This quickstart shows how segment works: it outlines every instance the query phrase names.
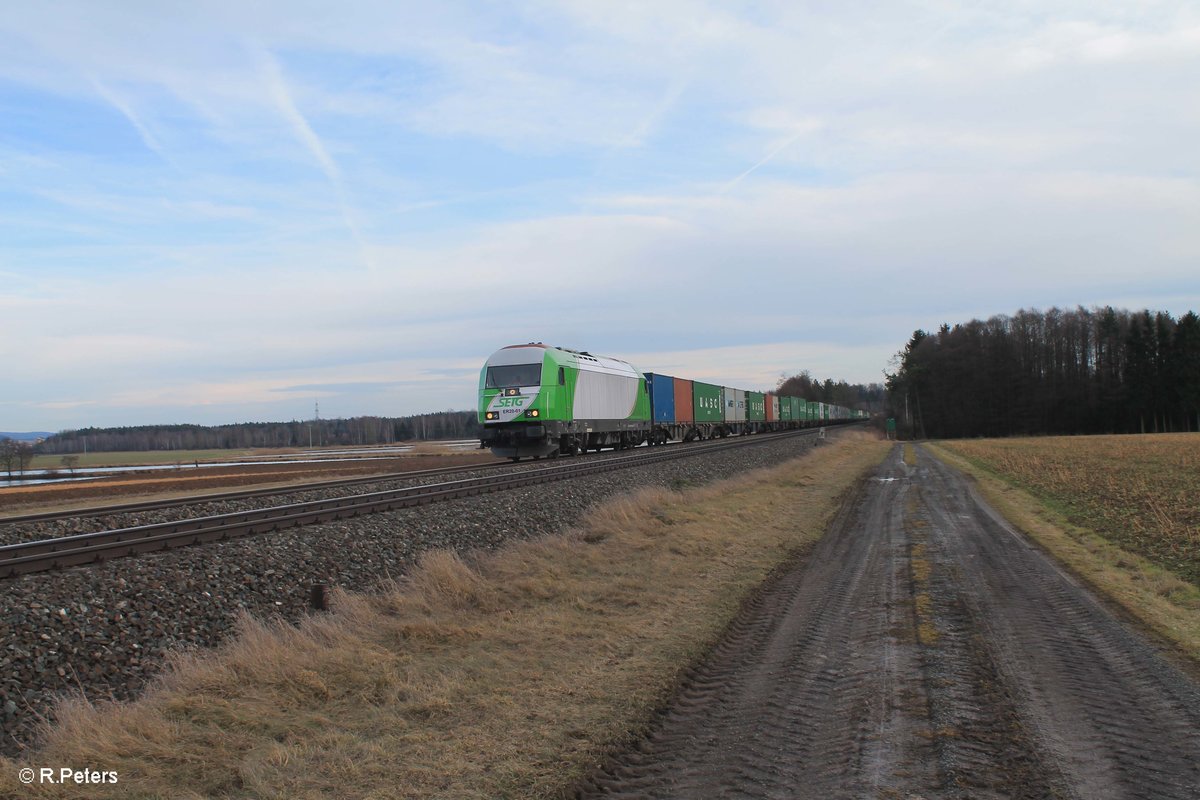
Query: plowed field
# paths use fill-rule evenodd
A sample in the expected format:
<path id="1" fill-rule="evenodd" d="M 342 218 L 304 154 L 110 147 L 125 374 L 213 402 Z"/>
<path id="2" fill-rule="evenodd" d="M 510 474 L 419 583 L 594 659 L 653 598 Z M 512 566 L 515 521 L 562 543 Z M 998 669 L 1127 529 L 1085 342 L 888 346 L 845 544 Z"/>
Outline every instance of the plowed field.
<path id="1" fill-rule="evenodd" d="M 1123 548 L 1136 552 L 1193 584 L 1200 585 L 1200 433 L 1133 436 L 1046 437 L 1031 439 L 982 440 L 946 442 L 942 445 L 1006 481 L 1027 490 L 1064 512 L 1069 521 L 1098 533 Z"/>

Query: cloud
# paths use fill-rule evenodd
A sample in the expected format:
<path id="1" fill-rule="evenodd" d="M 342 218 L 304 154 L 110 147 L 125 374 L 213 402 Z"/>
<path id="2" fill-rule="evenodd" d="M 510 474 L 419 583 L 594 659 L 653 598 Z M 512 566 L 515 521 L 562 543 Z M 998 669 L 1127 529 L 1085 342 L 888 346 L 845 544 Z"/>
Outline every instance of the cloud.
<path id="1" fill-rule="evenodd" d="M 1013 45 L 1007 63 L 1013 68 L 1020 70 L 1046 69 L 1064 63 L 1109 63 L 1151 60 L 1160 61 L 1195 59 L 1200 53 L 1200 25 L 1194 16 L 1190 23 L 1148 18 L 1150 28 L 1132 28 L 1129 20 L 1052 20 L 1031 32 Z"/>
<path id="2" fill-rule="evenodd" d="M 403 385 L 394 381 L 356 381 L 353 382 L 306 384 L 276 387 L 269 390 L 273 392 L 294 393 L 316 393 L 321 395 L 348 392 L 366 389 L 388 389 Z"/>
<path id="3" fill-rule="evenodd" d="M 720 188 L 717 194 L 724 194 L 730 190 L 748 176 L 772 160 L 786 149 L 794 144 L 804 136 L 810 133 L 818 127 L 818 123 L 812 122 L 795 126 L 795 131 L 778 145 L 773 147 L 765 156 Z"/>
<path id="4" fill-rule="evenodd" d="M 135 129 L 145 145 L 165 161 L 174 165 L 164 148 L 147 126 L 134 111 L 130 104 L 92 75 L 89 79 L 96 91 L 125 117 Z"/>
<path id="5" fill-rule="evenodd" d="M 1035 305 L 1115 302 L 1145 295 L 1145 285 L 1199 286 L 1192 276 L 1200 235 L 1185 224 L 1200 212 L 1198 190 L 1189 180 L 1104 177 L 1066 173 L 1030 182 L 1010 176 L 892 175 L 834 188 L 750 183 L 735 197 L 694 194 L 610 198 L 609 205 L 638 211 L 498 223 L 476 229 L 465 241 L 380 250 L 381 269 L 348 279 L 343 271 L 321 269 L 325 253 L 296 254 L 288 267 L 251 271 L 217 266 L 205 272 L 119 278 L 98 289 L 85 281 L 60 284 L 37 301 L 12 308 L 10 323 L 29 332 L 20 349 L 8 352 L 13 391 L 30 398 L 63 397 L 66 375 L 113 403 L 138 408 L 219 409 L 236 407 L 265 416 L 281 396 L 358 396 L 362 413 L 416 413 L 434 398 L 458 407 L 472 403 L 476 371 L 488 352 L 511 342 L 541 340 L 634 359 L 638 366 L 737 385 L 769 387 L 782 370 L 870 382 L 913 328 Z M 49 309 L 56 309 L 55 326 L 40 324 Z"/>
<path id="6" fill-rule="evenodd" d="M 866 383 L 881 383 L 883 379 L 879 346 L 892 347 L 892 342 L 855 346 L 799 340 L 722 347 L 668 351 L 640 351 L 627 355 L 640 369 L 740 388 L 770 391 L 783 379 L 807 370 L 817 378 L 844 379 Z"/>
<path id="7" fill-rule="evenodd" d="M 420 8 L 368 1 L 353 12 L 272 1 L 154 8 L 78 2 L 52 8 L 35 4 L 0 19 L 0 91 L 7 131 L 0 153 L 0 306 L 15 337 L 0 338 L 7 383 L 5 411 L 35 427 L 100 420 L 269 418 L 309 413 L 313 393 L 347 413 L 407 413 L 472 402 L 477 364 L 502 344 L 539 339 L 647 361 L 645 368 L 692 370 L 735 385 L 768 385 L 784 370 L 871 381 L 914 328 L 1036 306 L 1142 302 L 1180 313 L 1198 296 L 1200 150 L 1200 16 L 1183 4 L 1130 9 L 1051 2 L 1031 8 L 1002 3 L 849 6 L 775 3 L 748 9 L 699 0 L 613 6 L 575 0 L 520 7 L 448 2 Z"/>
<path id="8" fill-rule="evenodd" d="M 313 156 L 333 187 L 342 217 L 361 254 L 362 260 L 368 271 L 373 270 L 375 266 L 346 196 L 346 190 L 341 172 L 324 145 L 297 107 L 277 61 L 264 49 L 256 47 L 256 54 L 261 62 L 264 80 L 274 104 L 295 134 Z"/>

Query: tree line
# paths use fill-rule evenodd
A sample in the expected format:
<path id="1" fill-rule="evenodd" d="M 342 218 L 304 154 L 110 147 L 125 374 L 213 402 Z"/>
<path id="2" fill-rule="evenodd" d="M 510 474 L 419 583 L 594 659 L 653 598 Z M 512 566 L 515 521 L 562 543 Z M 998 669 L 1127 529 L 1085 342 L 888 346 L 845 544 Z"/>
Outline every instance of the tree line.
<path id="1" fill-rule="evenodd" d="M 213 426 L 184 424 L 102 428 L 93 427 L 59 432 L 41 441 L 35 448 L 39 454 L 127 451 L 152 451 L 374 445 L 408 441 L 478 438 L 480 430 L 475 411 L 444 411 L 404 417 L 363 416 L 346 419 L 320 419 L 285 422 L 252 422 Z"/>
<path id="2" fill-rule="evenodd" d="M 814 377 L 806 370 L 797 375 L 781 380 L 774 391 L 778 395 L 802 398 L 807 401 L 820 402 L 877 413 L 883 412 L 886 407 L 887 397 L 884 385 L 879 383 L 865 384 L 850 384 L 844 380 L 834 381 L 828 378 L 823 381 Z"/>
<path id="3" fill-rule="evenodd" d="M 895 372 L 887 376 L 886 386 L 893 416 L 914 436 L 937 438 L 1055 434 L 1142 433 L 1200 430 L 1200 318 L 1192 311 L 1176 320 L 1167 312 L 1117 310 L 1109 308 L 1029 310 L 940 328 L 934 334 L 918 329 L 894 360 Z"/>

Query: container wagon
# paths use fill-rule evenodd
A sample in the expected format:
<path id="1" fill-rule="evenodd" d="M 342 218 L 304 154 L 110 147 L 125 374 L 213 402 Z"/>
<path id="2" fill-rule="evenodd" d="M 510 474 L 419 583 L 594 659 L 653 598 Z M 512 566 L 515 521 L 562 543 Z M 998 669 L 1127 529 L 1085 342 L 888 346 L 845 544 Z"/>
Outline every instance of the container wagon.
<path id="1" fill-rule="evenodd" d="M 662 444 L 671 439 L 704 439 L 868 418 L 867 413 L 800 399 L 727 387 L 655 373 L 642 373 L 626 361 L 535 343 L 505 347 L 490 356 L 480 373 L 478 418 L 483 429 L 480 445 L 509 458 L 555 456 L 608 447 L 622 449 L 645 443 Z"/>

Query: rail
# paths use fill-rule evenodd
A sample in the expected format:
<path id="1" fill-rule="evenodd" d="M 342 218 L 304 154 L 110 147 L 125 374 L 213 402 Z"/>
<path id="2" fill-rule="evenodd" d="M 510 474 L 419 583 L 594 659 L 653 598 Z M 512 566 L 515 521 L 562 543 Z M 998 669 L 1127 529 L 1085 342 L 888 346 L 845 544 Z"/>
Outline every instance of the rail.
<path id="1" fill-rule="evenodd" d="M 266 496 L 280 495 L 396 480 L 401 480 L 485 469 L 506 468 L 512 466 L 507 462 L 496 462 L 387 473 L 265 488 L 241 490 L 169 499 L 151 500 L 62 511 L 43 512 L 16 516 L 0 516 L 0 525 L 9 524 L 52 521 L 69 518 L 84 518 L 108 515 L 175 508 L 207 502 L 220 502 Z"/>
<path id="2" fill-rule="evenodd" d="M 784 437 L 816 436 L 817 428 L 719 441 L 699 447 L 663 448 L 647 453 L 528 469 L 515 473 L 472 478 L 233 513 L 0 546 L 0 580 L 22 575 L 95 563 L 127 556 L 251 536 L 300 526 L 407 508 L 443 501 L 706 454 L 715 451 L 771 441 Z"/>

